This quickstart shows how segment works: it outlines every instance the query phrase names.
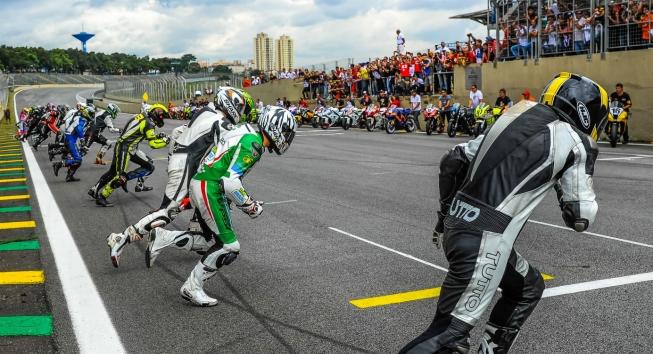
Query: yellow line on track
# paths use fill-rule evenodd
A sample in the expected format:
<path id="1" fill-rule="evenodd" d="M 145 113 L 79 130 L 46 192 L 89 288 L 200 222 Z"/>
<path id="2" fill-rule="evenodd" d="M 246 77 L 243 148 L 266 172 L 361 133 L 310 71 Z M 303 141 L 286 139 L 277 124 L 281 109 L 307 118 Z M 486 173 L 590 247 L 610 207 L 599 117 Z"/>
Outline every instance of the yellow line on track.
<path id="1" fill-rule="evenodd" d="M 14 167 L 12 168 L 0 168 L 0 172 L 13 171 L 22 171 L 25 169 L 21 167 Z"/>
<path id="2" fill-rule="evenodd" d="M 351 300 L 350 303 L 356 307 L 362 309 L 401 303 L 406 302 L 435 298 L 439 297 L 441 289 L 439 286 L 435 288 L 431 288 L 412 291 L 393 294 L 359 299 Z M 546 281 L 554 279 L 554 276 L 542 273 L 543 279 Z"/>
<path id="3" fill-rule="evenodd" d="M 19 162 L 23 162 L 23 160 L 21 159 L 15 159 L 11 160 L 0 160 L 0 164 L 11 163 Z"/>
<path id="4" fill-rule="evenodd" d="M 22 154 L 17 154 L 13 153 L 11 154 L 0 154 L 0 157 L 17 156 L 22 156 Z"/>
<path id="5" fill-rule="evenodd" d="M 5 222 L 0 222 L 0 230 L 15 229 L 31 228 L 35 228 L 36 226 L 36 222 L 31 220 L 29 221 Z"/>
<path id="6" fill-rule="evenodd" d="M 19 148 L 15 148 L 7 149 L 0 146 L 0 152 L 8 152 L 17 151 L 21 151 L 23 150 Z"/>
<path id="7" fill-rule="evenodd" d="M 20 200 L 24 199 L 28 199 L 31 197 L 27 194 L 23 194 L 25 195 L 14 195 L 4 196 L 0 196 L 0 201 Z"/>
<path id="8" fill-rule="evenodd" d="M 45 279 L 44 273 L 41 269 L 36 271 L 22 271 L 4 272 L 0 272 L 0 285 L 11 285 L 34 284 L 40 284 L 44 283 Z"/>
<path id="9" fill-rule="evenodd" d="M 25 182 L 26 180 L 26 178 L 22 177 L 24 178 L 20 178 L 4 179 L 0 179 L 0 183 L 4 183 L 21 182 Z"/>

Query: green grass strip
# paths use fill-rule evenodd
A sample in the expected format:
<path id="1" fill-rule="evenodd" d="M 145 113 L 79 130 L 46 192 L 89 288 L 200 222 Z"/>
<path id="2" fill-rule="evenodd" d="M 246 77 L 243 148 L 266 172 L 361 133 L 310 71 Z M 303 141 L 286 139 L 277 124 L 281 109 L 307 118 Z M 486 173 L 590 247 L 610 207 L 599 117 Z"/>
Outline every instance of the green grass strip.
<path id="1" fill-rule="evenodd" d="M 24 176 L 24 172 L 15 172 L 10 173 L 0 173 L 0 177 L 20 176 Z"/>
<path id="2" fill-rule="evenodd" d="M 23 164 L 22 162 L 8 163 L 4 163 L 0 162 L 0 167 L 14 167 L 23 166 Z"/>
<path id="3" fill-rule="evenodd" d="M 32 250 L 36 250 L 40 249 L 40 243 L 36 240 L 31 240 L 27 241 L 20 241 L 12 242 L 4 244 L 0 244 L 0 251 L 17 251 Z"/>
<path id="4" fill-rule="evenodd" d="M 0 156 L 0 161 L 7 160 L 11 160 L 20 159 L 23 157 L 21 156 Z"/>
<path id="5" fill-rule="evenodd" d="M 18 185 L 20 186 L 12 186 L 4 187 L 0 187 L 0 191 L 7 191 L 18 190 L 22 190 L 27 189 L 27 186 L 23 185 Z"/>
<path id="6" fill-rule="evenodd" d="M 5 213 L 22 212 L 26 212 L 31 211 L 31 206 L 15 206 L 11 207 L 0 207 L 0 213 Z"/>
<path id="7" fill-rule="evenodd" d="M 52 334 L 53 328 L 53 321 L 51 315 L 43 315 L 39 316 L 0 316 L 0 336 L 48 336 Z"/>

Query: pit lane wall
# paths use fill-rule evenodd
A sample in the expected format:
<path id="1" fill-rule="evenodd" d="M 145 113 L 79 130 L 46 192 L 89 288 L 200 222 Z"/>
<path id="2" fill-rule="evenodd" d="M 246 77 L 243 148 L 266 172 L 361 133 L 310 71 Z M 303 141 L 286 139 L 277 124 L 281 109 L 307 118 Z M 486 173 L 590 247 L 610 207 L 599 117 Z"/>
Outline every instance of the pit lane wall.
<path id="1" fill-rule="evenodd" d="M 547 58 L 541 58 L 538 64 L 531 60 L 526 63 L 521 60 L 497 63 L 495 68 L 493 64 L 471 65 L 465 68 L 457 67 L 454 73 L 454 96 L 461 102 L 467 103 L 468 91 L 471 84 L 478 82 L 487 102 L 494 103 L 500 88 L 506 88 L 509 97 L 515 101 L 519 100 L 524 89 L 528 89 L 537 99 L 542 90 L 555 74 L 561 71 L 569 71 L 584 75 L 594 80 L 604 87 L 609 94 L 614 91 L 615 83 L 620 82 L 624 84 L 624 90 L 630 94 L 633 104 L 629 133 L 632 140 L 653 142 L 653 101 L 651 97 L 653 89 L 653 49 L 638 50 L 606 53 L 603 60 L 599 54 L 594 55 L 590 60 L 584 55 Z"/>

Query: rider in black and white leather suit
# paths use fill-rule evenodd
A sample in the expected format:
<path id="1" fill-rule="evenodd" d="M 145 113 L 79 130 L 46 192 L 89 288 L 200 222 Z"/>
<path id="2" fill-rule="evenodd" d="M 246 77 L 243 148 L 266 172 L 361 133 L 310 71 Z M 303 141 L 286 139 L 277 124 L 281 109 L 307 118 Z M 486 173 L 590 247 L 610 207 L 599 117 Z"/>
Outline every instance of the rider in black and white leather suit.
<path id="1" fill-rule="evenodd" d="M 498 288 L 502 289 L 501 296 L 491 313 L 479 350 L 483 354 L 507 353 L 521 328 L 540 300 L 545 288 L 541 273 L 512 248 L 520 232 L 535 208 L 552 188 L 557 192 L 563 219 L 567 226 L 579 232 L 586 230 L 593 221 L 598 209 L 593 189 L 592 176 L 598 149 L 595 141 L 605 122 L 608 100 L 606 91 L 591 80 L 575 74 L 561 73 L 552 80 L 543 93 L 539 103 L 523 101 L 507 111 L 485 134 L 470 142 L 456 146 L 441 159 L 439 180 L 441 209 L 433 240 L 441 243 L 449 264 L 449 271 L 443 283 L 434 320 L 425 332 L 404 347 L 400 353 L 467 353 L 470 347 L 469 333 L 489 306 Z"/>

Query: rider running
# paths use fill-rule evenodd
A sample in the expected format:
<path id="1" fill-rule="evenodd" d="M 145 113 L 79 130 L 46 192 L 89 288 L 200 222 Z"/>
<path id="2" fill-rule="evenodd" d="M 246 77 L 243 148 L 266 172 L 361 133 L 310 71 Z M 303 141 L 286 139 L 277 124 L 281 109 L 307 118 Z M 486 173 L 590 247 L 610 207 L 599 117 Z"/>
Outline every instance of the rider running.
<path id="1" fill-rule="evenodd" d="M 45 140 L 46 140 L 50 132 L 57 134 L 61 133 L 56 124 L 58 119 L 59 113 L 56 106 L 52 103 L 48 103 L 46 106 L 46 110 L 41 119 L 41 124 L 44 124 L 46 126 L 40 126 L 37 130 L 38 136 L 34 140 L 32 147 L 36 150 L 38 150 L 38 146 Z"/>
<path id="2" fill-rule="evenodd" d="M 117 116 L 120 111 L 119 107 L 113 103 L 109 103 L 106 110 L 96 115 L 90 122 L 85 143 L 86 148 L 89 148 L 95 141 L 103 146 L 96 155 L 95 164 L 105 165 L 106 164 L 102 157 L 111 146 L 112 142 L 108 141 L 106 137 L 101 134 L 107 127 L 111 133 L 119 133 L 120 129 L 113 127 L 113 121 Z"/>
<path id="3" fill-rule="evenodd" d="M 627 117 L 624 125 L 623 140 L 623 144 L 628 144 L 629 140 L 628 129 L 628 120 L 630 117 L 630 109 L 632 105 L 631 99 L 628 93 L 623 90 L 623 83 L 617 83 L 615 88 L 615 92 L 610 95 L 610 101 L 617 101 L 622 103 L 624 111 L 627 112 Z M 606 134 L 607 132 L 607 126 L 606 128 Z"/>
<path id="4" fill-rule="evenodd" d="M 232 225 L 229 204 L 233 203 L 253 219 L 263 212 L 262 204 L 251 197 L 242 185 L 242 179 L 260 159 L 265 147 L 281 155 L 286 152 L 292 143 L 297 127 L 293 115 L 282 107 L 268 106 L 264 110 L 257 126 L 246 124 L 226 133 L 211 150 L 197 173 L 190 182 L 191 203 L 197 210 L 200 217 L 201 232 L 185 231 L 169 231 L 162 228 L 156 228 L 150 232 L 146 258 L 147 267 L 151 267 L 163 248 L 170 246 L 190 251 L 202 251 L 206 252 L 194 268 L 180 290 L 181 296 L 196 306 L 215 306 L 219 300 L 209 297 L 203 290 L 204 282 L 216 274 L 220 267 L 231 264 L 239 255 L 240 245 Z"/>
<path id="5" fill-rule="evenodd" d="M 106 200 L 113 192 L 115 188 L 121 187 L 127 192 L 126 183 L 131 179 L 139 179 L 134 191 L 139 192 L 152 190 L 152 187 L 144 186 L 144 177 L 149 176 L 154 170 L 153 160 L 137 148 L 140 141 L 144 139 L 148 141 L 150 148 L 159 149 L 167 146 L 169 139 L 164 133 L 156 134 L 155 127 L 163 127 L 164 121 L 169 115 L 166 107 L 158 103 L 149 106 L 145 114 L 139 113 L 129 120 L 116 142 L 114 149 L 114 154 L 110 168 L 89 191 L 89 195 L 94 196 L 97 205 L 106 207 L 113 205 Z M 139 165 L 138 169 L 126 172 L 130 160 Z"/>
<path id="6" fill-rule="evenodd" d="M 440 208 L 434 239 L 438 245 L 442 234 L 442 245 L 449 264 L 449 269 L 442 286 L 435 317 L 426 331 L 403 348 L 399 353 L 467 353 L 470 347 L 469 334 L 491 303 L 498 288 L 502 289 L 501 296 L 491 312 L 478 353 L 508 353 L 522 326 L 536 306 L 544 291 L 542 274 L 513 249 L 514 242 L 535 208 L 546 196 L 550 189 L 555 188 L 565 224 L 579 233 L 586 230 L 595 218 L 598 207 L 593 189 L 592 176 L 598 152 L 596 140 L 606 121 L 609 98 L 604 89 L 588 78 L 576 74 L 562 73 L 554 78 L 544 90 L 539 102 L 520 102 L 495 123 L 487 133 L 468 143 L 456 146 L 444 155 L 440 164 Z"/>
<path id="7" fill-rule="evenodd" d="M 216 111 L 208 107 L 203 109 L 187 124 L 174 129 L 172 135 L 168 166 L 168 180 L 161 205 L 158 210 L 143 217 L 136 223 L 127 227 L 122 233 L 112 233 L 107 238 L 107 242 L 111 250 L 110 254 L 113 265 L 118 268 L 121 254 L 128 243 L 140 240 L 150 231 L 157 227 L 163 227 L 169 223 L 187 206 L 188 184 L 200 165 L 202 159 L 215 142 L 220 141 L 220 136 L 242 121 L 257 121 L 257 112 L 253 100 L 249 94 L 245 91 L 229 87 L 222 87 L 216 95 L 215 102 Z"/>
<path id="8" fill-rule="evenodd" d="M 82 156 L 78 147 L 78 141 L 82 140 L 84 136 L 87 123 L 94 114 L 93 108 L 82 104 L 76 112 L 66 120 L 64 128 L 64 140 L 70 157 L 64 160 L 53 163 L 54 176 L 58 176 L 59 171 L 63 166 L 68 167 L 66 178 L 66 182 L 75 182 L 80 180 L 74 177 L 74 174 L 81 165 L 82 161 Z"/>

